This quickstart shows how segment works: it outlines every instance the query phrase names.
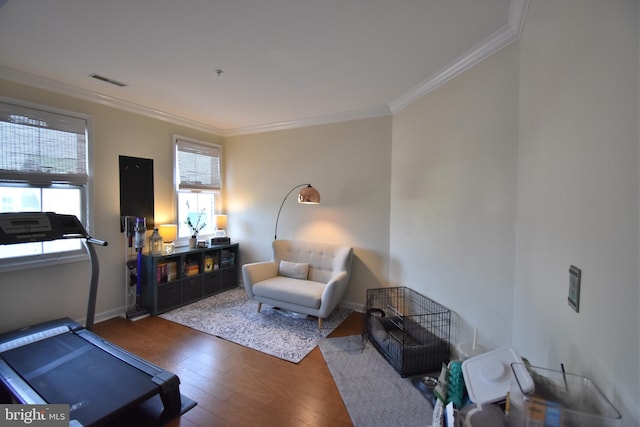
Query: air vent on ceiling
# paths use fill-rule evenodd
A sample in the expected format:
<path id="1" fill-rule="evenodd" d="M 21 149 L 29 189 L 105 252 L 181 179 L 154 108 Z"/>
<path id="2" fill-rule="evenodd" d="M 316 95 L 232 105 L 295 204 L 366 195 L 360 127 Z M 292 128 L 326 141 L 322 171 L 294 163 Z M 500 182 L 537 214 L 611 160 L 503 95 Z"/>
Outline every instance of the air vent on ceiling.
<path id="1" fill-rule="evenodd" d="M 121 87 L 125 87 L 128 85 L 127 84 L 117 81 L 101 75 L 93 73 L 88 76 L 94 78 L 96 78 L 95 79 Z"/>

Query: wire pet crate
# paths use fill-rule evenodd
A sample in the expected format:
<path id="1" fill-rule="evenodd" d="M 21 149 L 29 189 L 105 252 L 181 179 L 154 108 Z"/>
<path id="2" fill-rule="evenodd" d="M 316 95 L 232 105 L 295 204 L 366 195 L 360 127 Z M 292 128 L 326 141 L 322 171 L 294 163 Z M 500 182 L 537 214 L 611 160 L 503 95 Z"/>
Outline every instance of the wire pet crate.
<path id="1" fill-rule="evenodd" d="M 443 363 L 448 363 L 450 359 L 450 333 L 451 311 L 442 305 L 407 287 L 367 289 L 367 333 L 369 340 L 402 377 L 411 376 L 440 370 Z"/>

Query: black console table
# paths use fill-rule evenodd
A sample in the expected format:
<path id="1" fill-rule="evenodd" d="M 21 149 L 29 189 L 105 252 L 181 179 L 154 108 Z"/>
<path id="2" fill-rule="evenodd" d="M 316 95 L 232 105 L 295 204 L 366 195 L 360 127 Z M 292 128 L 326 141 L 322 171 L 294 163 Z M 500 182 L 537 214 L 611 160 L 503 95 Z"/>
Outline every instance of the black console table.
<path id="1" fill-rule="evenodd" d="M 153 316 L 208 296 L 236 287 L 238 282 L 238 251 L 239 245 L 235 243 L 194 249 L 186 248 L 179 248 L 171 255 L 143 255 L 142 290 L 142 304 Z"/>

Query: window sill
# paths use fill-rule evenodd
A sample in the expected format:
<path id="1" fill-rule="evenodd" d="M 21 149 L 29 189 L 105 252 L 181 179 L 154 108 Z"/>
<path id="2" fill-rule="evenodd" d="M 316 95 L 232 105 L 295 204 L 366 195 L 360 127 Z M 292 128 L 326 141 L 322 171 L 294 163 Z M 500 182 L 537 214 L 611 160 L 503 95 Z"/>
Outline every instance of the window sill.
<path id="1" fill-rule="evenodd" d="M 176 248 L 181 247 L 188 247 L 190 238 L 182 237 L 177 239 L 173 242 Z M 202 241 L 209 242 L 211 238 L 214 235 L 210 234 L 206 234 L 208 235 L 199 235 L 197 238 L 198 241 Z"/>
<path id="2" fill-rule="evenodd" d="M 8 272 L 27 269 L 45 267 L 90 260 L 86 251 L 78 250 L 79 251 L 63 252 L 16 258 L 4 259 L 0 260 L 0 273 Z"/>

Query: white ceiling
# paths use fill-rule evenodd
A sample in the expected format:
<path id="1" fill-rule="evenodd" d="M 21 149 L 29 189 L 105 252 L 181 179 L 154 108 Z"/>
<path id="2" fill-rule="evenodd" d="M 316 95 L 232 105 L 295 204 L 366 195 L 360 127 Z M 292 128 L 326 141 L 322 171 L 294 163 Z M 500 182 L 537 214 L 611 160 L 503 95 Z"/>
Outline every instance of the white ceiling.
<path id="1" fill-rule="evenodd" d="M 527 0 L 89 0 L 1 0 L 0 5 L 0 77 L 23 82 L 187 124 L 225 135 L 384 115 L 404 107 L 423 94 L 519 37 Z M 126 84 L 119 87 L 88 77 L 92 72 Z"/>

